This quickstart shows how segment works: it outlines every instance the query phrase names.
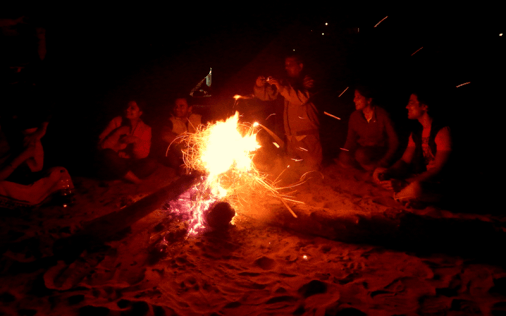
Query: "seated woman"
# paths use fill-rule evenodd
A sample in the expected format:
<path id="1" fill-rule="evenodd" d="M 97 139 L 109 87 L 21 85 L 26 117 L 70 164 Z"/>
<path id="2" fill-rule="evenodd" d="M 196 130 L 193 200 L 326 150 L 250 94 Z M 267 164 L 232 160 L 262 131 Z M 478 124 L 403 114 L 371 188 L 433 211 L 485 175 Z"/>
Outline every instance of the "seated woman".
<path id="1" fill-rule="evenodd" d="M 23 138 L 17 138 L 20 144 L 10 144 L 0 135 L 2 150 L 2 155 L 0 158 L 0 207 L 11 208 L 27 207 L 41 204 L 47 199 L 55 193 L 61 196 L 69 195 L 73 191 L 74 187 L 71 179 L 66 169 L 62 167 L 54 167 L 44 171 L 43 169 L 44 153 L 40 138 L 35 136 L 38 130 L 38 125 L 34 124 L 30 125 L 30 122 L 23 122 L 27 125 L 20 127 Z"/>
<path id="2" fill-rule="evenodd" d="M 346 166 L 352 166 L 358 163 L 364 170 L 371 171 L 378 167 L 385 167 L 389 166 L 399 144 L 397 135 L 394 129 L 393 124 L 387 112 L 381 107 L 374 105 L 371 93 L 368 89 L 362 86 L 358 86 L 355 90 L 355 94 L 354 101 L 356 109 L 351 115 L 349 121 L 347 138 L 344 147 L 345 151 L 342 152 L 339 157 L 339 162 Z"/>
<path id="3" fill-rule="evenodd" d="M 98 154 L 99 166 L 99 176 L 105 180 L 123 179 L 133 183 L 141 183 L 142 179 L 150 175 L 156 170 L 157 166 L 156 161 L 148 156 L 150 151 L 151 141 L 151 127 L 145 124 L 140 118 L 143 113 L 138 101 L 130 101 L 123 115 L 114 118 L 100 135 L 98 146 L 100 150 Z"/>

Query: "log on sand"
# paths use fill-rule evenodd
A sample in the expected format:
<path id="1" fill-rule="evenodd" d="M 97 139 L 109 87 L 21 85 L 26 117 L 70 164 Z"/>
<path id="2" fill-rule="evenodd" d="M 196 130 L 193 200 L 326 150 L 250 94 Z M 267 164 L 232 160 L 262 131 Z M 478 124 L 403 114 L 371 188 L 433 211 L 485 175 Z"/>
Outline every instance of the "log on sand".
<path id="1" fill-rule="evenodd" d="M 124 230 L 142 218 L 157 210 L 165 203 L 176 198 L 201 180 L 199 176 L 184 176 L 169 185 L 124 208 L 88 222 L 81 231 L 70 237 L 62 239 L 56 241 L 53 247 L 55 265 L 46 271 L 44 275 L 44 282 L 47 288 L 61 290 L 67 290 L 73 288 L 103 260 L 109 248 L 103 244 L 116 234 Z"/>
<path id="2" fill-rule="evenodd" d="M 195 184 L 200 180 L 200 176 L 183 176 L 172 183 L 147 196 L 136 202 L 119 210 L 95 219 L 85 224 L 82 230 L 70 237 L 58 240 L 54 243 L 53 251 L 56 257 L 63 259 L 67 262 L 76 258 L 81 252 L 87 248 L 102 244 L 116 234 L 131 226 L 134 223 L 158 209 L 165 203 L 176 198 Z"/>
<path id="3" fill-rule="evenodd" d="M 382 246 L 403 251 L 412 251 L 429 254 L 434 253 L 445 253 L 495 264 L 506 265 L 506 260 L 501 252 L 497 251 L 497 244 L 506 244 L 506 230 L 504 223 L 459 217 L 459 216 L 447 218 L 427 216 L 404 210 L 391 208 L 382 212 L 377 212 L 368 214 L 356 212 L 340 212 L 335 210 L 313 207 L 306 205 L 298 205 L 293 209 L 299 218 L 295 218 L 287 213 L 283 206 L 278 204 L 276 208 L 271 208 L 270 217 L 262 219 L 270 225 L 278 226 L 298 232 L 344 242 L 350 243 L 369 244 Z"/>

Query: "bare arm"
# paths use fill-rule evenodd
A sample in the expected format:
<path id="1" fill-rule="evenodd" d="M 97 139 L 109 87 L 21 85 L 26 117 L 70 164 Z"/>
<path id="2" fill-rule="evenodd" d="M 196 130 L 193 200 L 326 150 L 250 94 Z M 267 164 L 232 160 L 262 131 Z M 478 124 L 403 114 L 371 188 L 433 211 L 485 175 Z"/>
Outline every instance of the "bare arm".
<path id="1" fill-rule="evenodd" d="M 451 152 L 451 137 L 449 128 L 442 128 L 438 133 L 435 139 L 437 150 L 434 160 L 433 166 L 428 170 L 424 172 L 419 175 L 408 180 L 410 182 L 416 182 L 414 181 L 422 182 L 431 180 L 441 174 L 447 163 L 449 159 Z"/>
<path id="2" fill-rule="evenodd" d="M 112 136 L 112 132 L 120 126 L 121 124 L 120 118 L 117 117 L 110 121 L 106 127 L 99 136 L 99 140 L 98 145 L 99 149 L 104 149 L 109 147 L 104 147 L 104 143 L 106 139 L 110 136 Z"/>
<path id="3" fill-rule="evenodd" d="M 3 167 L 0 171 L 0 181 L 2 181 L 9 177 L 15 169 L 19 167 L 22 163 L 33 157 L 35 153 L 35 147 L 36 146 L 33 145 L 26 147 L 23 152 L 12 160 L 11 163 Z"/>
<path id="4" fill-rule="evenodd" d="M 121 126 L 123 127 L 118 128 L 104 139 L 99 145 L 100 150 L 101 149 L 112 149 L 116 151 L 121 150 L 125 148 L 127 144 L 126 142 L 122 141 L 122 137 L 125 137 L 125 135 L 128 135 L 130 127 L 126 126 Z"/>
<path id="5" fill-rule="evenodd" d="M 40 141 L 42 137 L 46 134 L 49 122 L 46 121 L 41 124 L 41 125 L 35 132 L 24 140 L 24 144 L 26 147 L 29 143 L 34 142 Z"/>
<path id="6" fill-rule="evenodd" d="M 412 139 L 412 135 L 410 135 L 408 145 L 402 157 L 395 163 L 389 168 L 378 167 L 375 171 L 373 175 L 373 179 L 377 182 L 384 182 L 380 178 L 382 174 L 386 178 L 399 178 L 405 176 L 407 172 L 408 167 L 413 160 L 415 151 L 415 145 Z M 385 182 L 390 182 L 389 180 Z"/>
<path id="7" fill-rule="evenodd" d="M 285 99 L 286 100 L 295 105 L 302 105 L 307 103 L 310 97 L 310 93 L 306 90 L 297 90 L 292 87 L 293 86 L 288 85 L 286 86 L 282 86 L 279 88 L 279 92 Z"/>
<path id="8" fill-rule="evenodd" d="M 44 153 L 42 145 L 39 141 L 35 143 L 34 156 L 26 160 L 26 163 L 32 172 L 37 172 L 42 170 L 43 169 L 44 157 Z"/>

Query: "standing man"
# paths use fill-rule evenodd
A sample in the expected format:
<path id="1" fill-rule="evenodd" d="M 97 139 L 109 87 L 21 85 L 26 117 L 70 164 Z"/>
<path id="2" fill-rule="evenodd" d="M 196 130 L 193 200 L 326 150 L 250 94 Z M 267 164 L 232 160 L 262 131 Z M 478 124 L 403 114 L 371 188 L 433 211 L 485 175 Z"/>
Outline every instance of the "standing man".
<path id="1" fill-rule="evenodd" d="M 305 74 L 303 61 L 298 55 L 292 55 L 285 58 L 285 69 L 288 76 L 287 80 L 280 80 L 270 77 L 266 79 L 264 76 L 259 76 L 254 87 L 254 93 L 256 97 L 264 101 L 268 101 L 275 100 L 280 94 L 284 99 L 284 112 L 283 116 L 284 126 L 284 130 L 287 142 L 286 147 L 288 155 L 292 156 L 294 160 L 299 161 L 299 158 L 307 170 L 318 170 L 322 160 L 322 148 L 320 142 L 318 112 L 311 99 L 313 93 L 314 81 L 312 78 Z"/>
<path id="2" fill-rule="evenodd" d="M 409 119 L 418 121 L 420 125 L 411 133 L 407 147 L 401 159 L 389 168 L 377 168 L 373 175 L 374 180 L 388 189 L 394 190 L 396 199 L 408 202 L 418 201 L 427 202 L 434 202 L 440 200 L 445 190 L 445 176 L 448 169 L 448 163 L 452 148 L 452 140 L 449 127 L 432 114 L 431 108 L 433 103 L 424 93 L 416 92 L 411 95 L 407 106 Z"/>

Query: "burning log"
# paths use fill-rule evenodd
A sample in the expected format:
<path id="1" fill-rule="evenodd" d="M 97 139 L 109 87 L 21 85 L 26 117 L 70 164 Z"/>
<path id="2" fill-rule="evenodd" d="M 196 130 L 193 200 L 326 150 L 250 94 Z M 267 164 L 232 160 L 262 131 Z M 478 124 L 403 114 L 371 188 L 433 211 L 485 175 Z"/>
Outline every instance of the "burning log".
<path id="1" fill-rule="evenodd" d="M 214 207 L 207 213 L 206 218 L 207 223 L 213 230 L 226 230 L 229 226 L 230 222 L 235 215 L 235 212 L 232 207 L 227 203 L 223 202 L 219 202 L 214 205 Z"/>

